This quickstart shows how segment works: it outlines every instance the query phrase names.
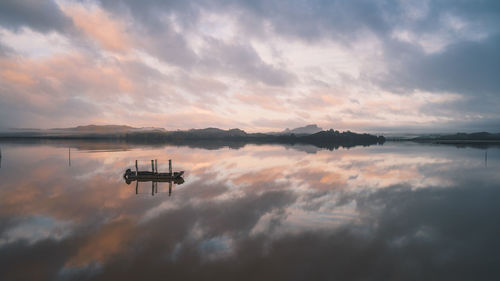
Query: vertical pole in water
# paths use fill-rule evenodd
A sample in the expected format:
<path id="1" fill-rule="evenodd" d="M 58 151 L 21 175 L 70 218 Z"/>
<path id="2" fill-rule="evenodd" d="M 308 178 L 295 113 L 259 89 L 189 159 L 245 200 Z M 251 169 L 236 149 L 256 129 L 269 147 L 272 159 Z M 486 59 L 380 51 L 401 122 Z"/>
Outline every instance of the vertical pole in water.
<path id="1" fill-rule="evenodd" d="M 138 194 L 138 180 L 136 180 L 136 194 Z"/>
<path id="2" fill-rule="evenodd" d="M 135 164 L 136 176 L 138 175 L 138 162 L 139 161 L 135 160 Z"/>
<path id="3" fill-rule="evenodd" d="M 152 180 L 152 196 L 154 196 L 154 183 Z"/>
<path id="4" fill-rule="evenodd" d="M 485 167 L 487 167 L 487 149 L 485 152 Z M 0 155 L 0 157 L 1 157 L 1 156 Z"/>
<path id="5" fill-rule="evenodd" d="M 156 158 L 155 161 L 155 172 L 158 173 L 157 160 Z"/>
<path id="6" fill-rule="evenodd" d="M 169 159 L 169 173 L 171 177 L 172 175 L 172 161 L 173 160 Z"/>
<path id="7" fill-rule="evenodd" d="M 172 188 L 172 181 L 169 181 L 169 196 L 171 196 Z"/>
<path id="8" fill-rule="evenodd" d="M 68 154 L 69 166 L 71 166 L 71 157 L 70 146 L 68 149 Z"/>
<path id="9" fill-rule="evenodd" d="M 151 160 L 152 170 L 153 174 L 155 172 L 154 165 L 154 160 Z"/>

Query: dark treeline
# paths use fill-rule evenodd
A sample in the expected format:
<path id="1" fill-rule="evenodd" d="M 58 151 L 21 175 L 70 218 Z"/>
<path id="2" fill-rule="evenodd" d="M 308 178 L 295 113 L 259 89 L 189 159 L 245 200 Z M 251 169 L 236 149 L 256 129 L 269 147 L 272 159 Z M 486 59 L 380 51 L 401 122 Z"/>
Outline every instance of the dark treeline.
<path id="1" fill-rule="evenodd" d="M 177 144 L 183 143 L 192 144 L 203 141 L 207 141 L 223 143 L 233 143 L 234 146 L 238 146 L 243 143 L 251 143 L 262 144 L 266 143 L 287 144 L 311 144 L 322 148 L 335 149 L 341 147 L 350 147 L 358 145 L 366 145 L 381 144 L 385 142 L 384 136 L 377 136 L 366 134 L 359 134 L 348 131 L 346 132 L 341 132 L 334 130 L 322 131 L 314 134 L 294 135 L 296 134 L 273 135 L 261 133 L 247 133 L 239 129 L 224 130 L 213 128 L 201 129 L 185 131 L 157 132 L 134 132 L 125 134 L 125 139 L 129 141 L 156 142 L 167 142 Z"/>
<path id="2" fill-rule="evenodd" d="M 443 135 L 423 136 L 409 139 L 399 140 L 397 141 L 411 141 L 420 143 L 424 143 L 444 145 L 452 145 L 458 147 L 456 148 L 470 147 L 482 149 L 486 149 L 490 147 L 500 147 L 500 133 L 477 132 L 475 133 L 459 133 L 447 135 Z"/>
<path id="3" fill-rule="evenodd" d="M 481 142 L 488 143 L 488 142 L 495 143 L 500 143 L 500 133 L 477 132 L 475 133 L 459 133 L 447 135 L 433 136 L 429 136 L 419 137 L 411 139 L 412 141 L 421 142 L 444 143 L 442 144 L 450 143 L 448 144 L 475 143 Z"/>
<path id="4" fill-rule="evenodd" d="M 183 131 L 161 131 L 157 130 L 145 131 L 135 131 L 116 133 L 109 133 L 51 134 L 46 134 L 39 132 L 35 134 L 23 133 L 4 135 L 0 135 L 0 139 L 20 140 L 27 139 L 68 140 L 100 140 L 104 141 L 109 140 L 131 143 L 142 144 L 161 144 L 161 143 L 195 147 L 199 147 L 215 149 L 222 147 L 240 148 L 249 143 L 260 144 L 284 144 L 288 145 L 301 144 L 307 144 L 332 150 L 341 147 L 351 147 L 359 145 L 366 145 L 381 144 L 385 142 L 385 137 L 366 134 L 360 134 L 348 131 L 342 132 L 333 129 L 312 134 L 285 134 L 277 135 L 261 133 L 247 133 L 243 130 L 237 129 L 224 130 L 216 128 L 208 128 L 204 129 L 195 129 Z"/>

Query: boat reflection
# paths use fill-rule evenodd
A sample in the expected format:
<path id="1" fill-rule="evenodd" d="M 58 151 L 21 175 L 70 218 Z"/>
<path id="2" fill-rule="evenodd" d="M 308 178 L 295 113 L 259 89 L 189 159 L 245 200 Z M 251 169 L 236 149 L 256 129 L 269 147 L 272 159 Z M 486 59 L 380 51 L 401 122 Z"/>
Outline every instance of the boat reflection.
<path id="1" fill-rule="evenodd" d="M 181 177 L 173 179 L 146 180 L 142 180 L 140 179 L 135 180 L 130 180 L 126 179 L 125 182 L 129 185 L 134 181 L 136 182 L 135 188 L 136 194 L 139 194 L 139 182 L 151 182 L 151 195 L 153 196 L 158 193 L 158 182 L 168 182 L 169 186 L 168 191 L 170 197 L 172 193 L 173 184 L 180 185 L 184 183 L 184 179 Z"/>
<path id="2" fill-rule="evenodd" d="M 139 182 L 151 182 L 151 195 L 154 196 L 158 191 L 158 182 L 169 182 L 169 197 L 172 192 L 172 184 L 174 183 L 178 185 L 184 183 L 183 175 L 185 171 L 176 172 L 172 172 L 172 163 L 169 159 L 169 173 L 159 173 L 158 170 L 157 160 L 151 160 L 152 168 L 152 172 L 146 171 L 139 171 L 138 168 L 137 159 L 135 162 L 135 171 L 131 171 L 131 169 L 127 169 L 124 174 L 123 177 L 126 183 L 130 185 L 134 180 L 136 183 L 136 194 L 139 194 Z"/>

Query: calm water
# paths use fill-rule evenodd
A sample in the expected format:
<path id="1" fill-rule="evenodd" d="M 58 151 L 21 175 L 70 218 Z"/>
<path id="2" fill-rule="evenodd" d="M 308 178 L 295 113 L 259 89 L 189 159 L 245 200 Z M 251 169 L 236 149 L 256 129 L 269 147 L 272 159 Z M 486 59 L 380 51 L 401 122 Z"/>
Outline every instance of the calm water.
<path id="1" fill-rule="evenodd" d="M 26 144 L 0 143 L 2 155 L 0 171 L 0 280 L 321 280 L 500 280 L 500 148 L 483 149 L 398 143 L 329 151 L 308 146 L 248 145 L 238 149 L 210 149 L 167 146 L 152 147 L 78 142 L 74 143 Z M 128 168 L 133 168 L 136 158 L 141 169 L 151 169 L 150 159 L 158 159 L 160 171 L 168 171 L 168 158 L 173 160 L 174 171 L 185 170 L 184 184 L 173 185 L 170 195 L 168 183 L 160 183 L 153 190 L 151 182 L 126 184 L 121 175 Z"/>

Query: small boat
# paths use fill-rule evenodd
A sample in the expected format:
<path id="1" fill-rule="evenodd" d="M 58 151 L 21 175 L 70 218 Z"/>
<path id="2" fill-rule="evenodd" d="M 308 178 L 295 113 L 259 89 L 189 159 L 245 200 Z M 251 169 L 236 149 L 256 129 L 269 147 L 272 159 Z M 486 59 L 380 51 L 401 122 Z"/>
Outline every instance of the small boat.
<path id="1" fill-rule="evenodd" d="M 175 180 L 181 178 L 184 173 L 184 171 L 169 173 L 159 173 L 147 171 L 131 171 L 131 169 L 127 169 L 124 174 L 123 176 L 125 180 L 134 181 L 134 180 L 143 181 L 158 181 L 160 182 L 165 181 L 170 181 Z"/>

